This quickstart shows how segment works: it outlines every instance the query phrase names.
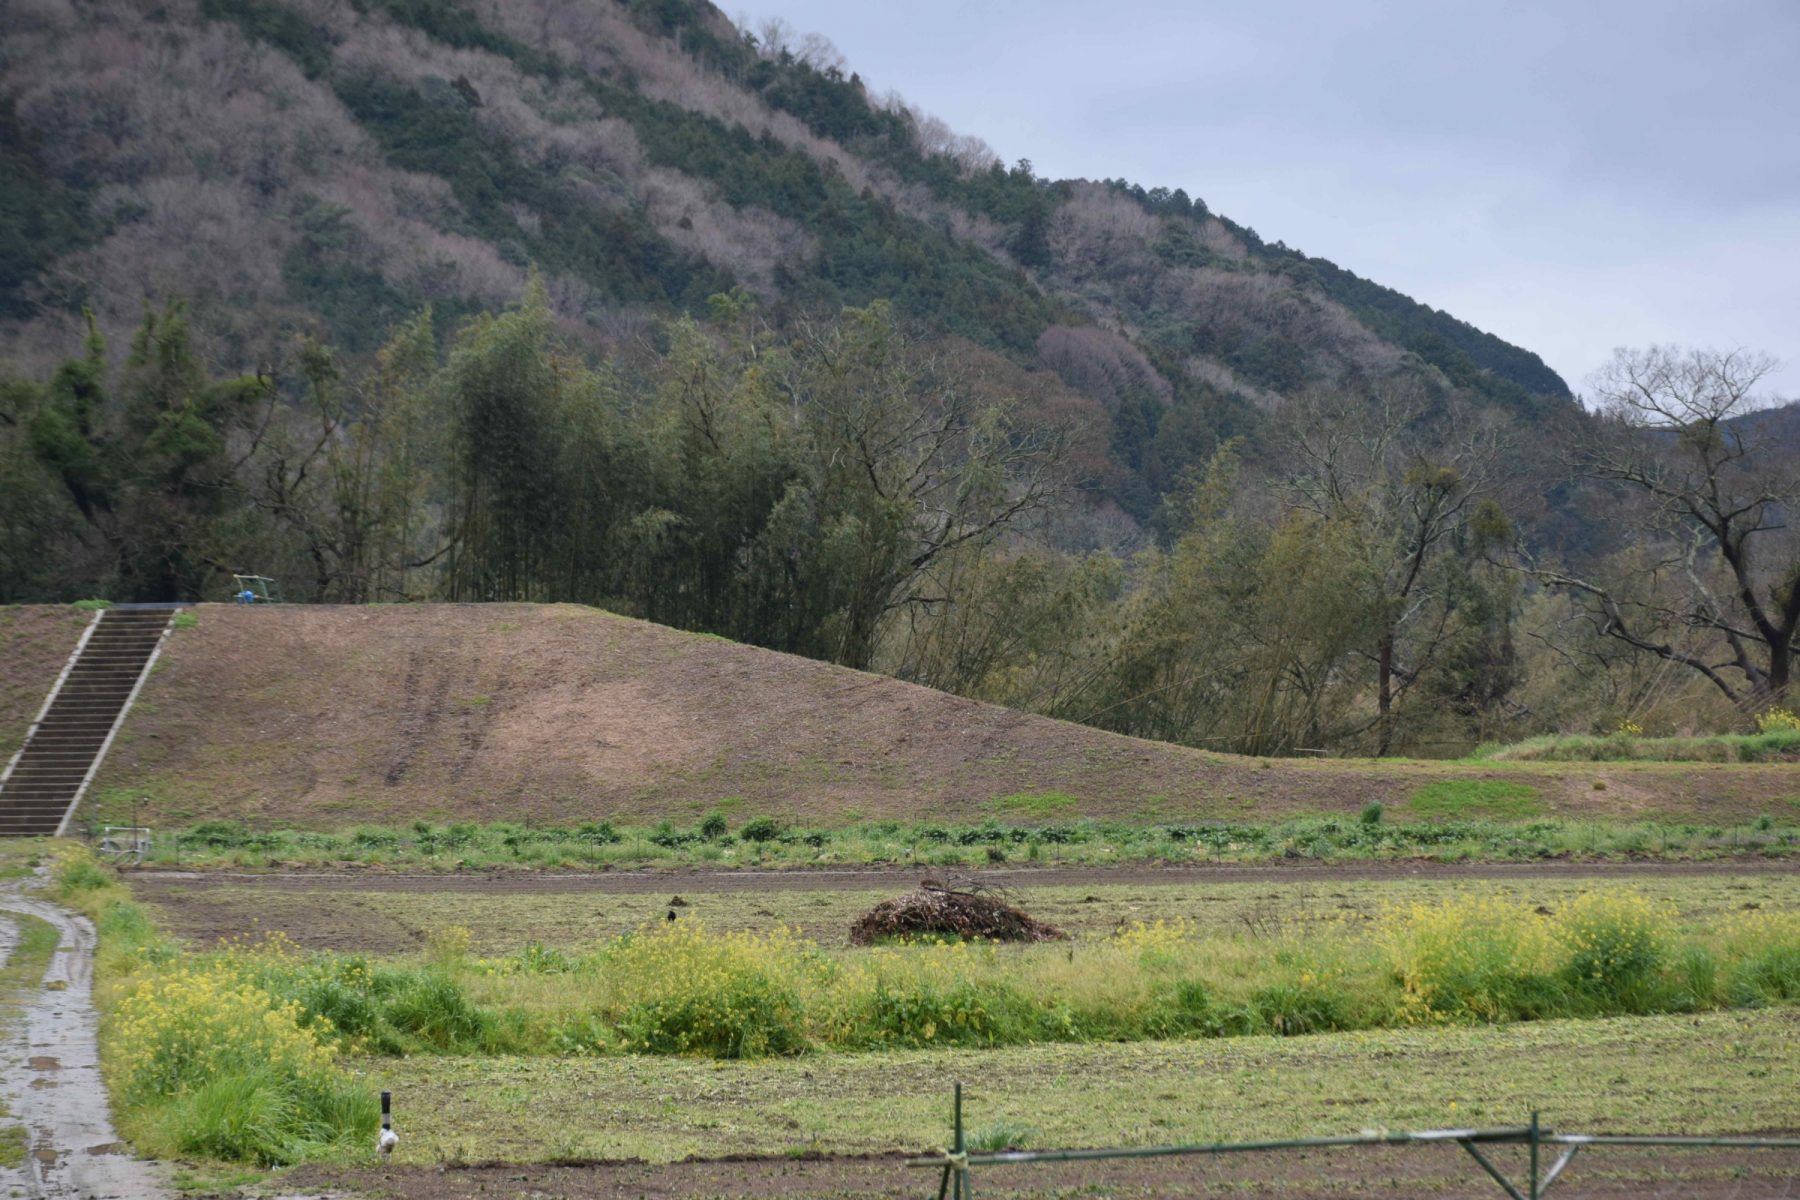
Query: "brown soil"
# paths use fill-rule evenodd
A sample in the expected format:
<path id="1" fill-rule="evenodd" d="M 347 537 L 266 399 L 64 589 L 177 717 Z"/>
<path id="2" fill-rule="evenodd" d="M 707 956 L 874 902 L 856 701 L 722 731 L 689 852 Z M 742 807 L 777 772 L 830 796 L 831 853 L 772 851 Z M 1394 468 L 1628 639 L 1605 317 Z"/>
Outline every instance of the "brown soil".
<path id="1" fill-rule="evenodd" d="M 309 949 L 386 953 L 418 950 L 421 932 L 386 912 L 381 896 L 391 893 L 442 895 L 449 914 L 456 895 L 654 895 L 678 891 L 686 898 L 752 892 L 880 891 L 917 881 L 917 869 L 875 868 L 771 871 L 628 871 L 596 873 L 506 871 L 434 874 L 379 871 L 259 873 L 141 870 L 129 873 L 133 893 L 154 907 L 162 925 L 193 946 L 278 931 Z M 1478 865 L 1377 863 L 1334 866 L 1321 865 L 1008 869 L 980 873 L 984 885 L 1008 888 L 1149 884 L 1290 883 L 1433 879 L 1479 881 L 1600 878 L 1623 879 L 1692 874 L 1750 875 L 1800 872 L 1800 863 L 1736 862 L 1731 863 L 1553 864 Z M 254 904 L 246 907 L 246 890 L 254 894 Z"/>
<path id="2" fill-rule="evenodd" d="M 27 606 L 23 607 L 0 607 L 0 765 L 17 749 L 85 628 L 95 614 L 63 606 Z"/>
<path id="3" fill-rule="evenodd" d="M 906 1167 L 903 1155 L 890 1156 L 708 1160 L 656 1166 L 633 1162 L 538 1165 L 495 1164 L 365 1171 L 339 1167 L 302 1168 L 286 1180 L 288 1190 L 347 1189 L 403 1200 L 621 1199 L 747 1196 L 808 1200 L 906 1196 L 924 1197 L 936 1193 L 938 1171 Z M 1289 1200 L 1414 1197 L 1500 1197 L 1503 1193 L 1459 1150 L 1446 1146 L 1298 1151 L 1221 1156 L 992 1167 L 975 1171 L 972 1190 L 984 1196 L 1032 1197 L 1272 1195 Z M 1607 1198 L 1714 1200 L 1792 1197 L 1800 1193 L 1800 1153 L 1790 1151 L 1644 1150 L 1608 1148 L 1585 1151 L 1556 1183 L 1554 1195 L 1572 1200 Z M 1490 1153 L 1516 1172 L 1517 1166 L 1499 1149 Z"/>
<path id="4" fill-rule="evenodd" d="M 1142 741 L 970 701 L 914 685 L 568 605 L 493 604 L 372 607 L 200 605 L 198 626 L 176 630 L 99 778 L 96 793 L 118 807 L 137 800 L 139 820 L 159 826 L 217 817 L 316 828 L 429 819 L 573 823 L 594 818 L 689 820 L 728 800 L 742 813 L 824 824 L 880 819 L 1033 819 L 1033 806 L 989 808 L 997 798 L 1060 791 L 1080 804 L 1050 815 L 1160 820 L 1265 819 L 1300 812 L 1352 812 L 1379 800 L 1398 818 L 1419 785 L 1441 777 L 1500 779 L 1536 787 L 1546 812 L 1597 817 L 1689 814 L 1722 821 L 1785 808 L 1800 789 L 1792 767 L 1646 764 L 1517 764 L 1496 768 L 1409 762 L 1261 761 Z M 13 610 L 10 641 L 69 625 L 70 609 Z"/>
<path id="5" fill-rule="evenodd" d="M 773 891 L 873 890 L 917 879 L 920 866 L 873 866 L 774 870 L 677 868 L 594 872 L 513 870 L 424 872 L 370 869 L 255 872 L 142 868 L 127 871 L 133 890 L 154 897 L 160 889 L 192 890 L 215 886 L 252 887 L 269 891 L 476 892 L 495 894 L 631 894 L 673 891 L 698 894 Z M 1383 861 L 1348 863 L 1208 864 L 1010 868 L 974 872 L 970 877 L 988 886 L 1006 887 L 1254 882 L 1318 882 L 1404 879 L 1505 880 L 1548 878 L 1599 878 L 1619 880 L 1655 876 L 1788 874 L 1800 872 L 1800 860 L 1735 859 L 1715 862 L 1605 862 L 1449 863 L 1426 861 Z"/>
<path id="6" fill-rule="evenodd" d="M 369 953 L 400 953 L 419 950 L 423 941 L 416 930 L 386 914 L 375 895 L 349 897 L 338 903 L 323 903 L 305 894 L 258 895 L 254 906 L 247 910 L 240 893 L 154 885 L 137 890 L 142 898 L 156 905 L 158 923 L 193 946 L 212 947 L 222 941 L 254 940 L 277 932 L 305 949 Z"/>

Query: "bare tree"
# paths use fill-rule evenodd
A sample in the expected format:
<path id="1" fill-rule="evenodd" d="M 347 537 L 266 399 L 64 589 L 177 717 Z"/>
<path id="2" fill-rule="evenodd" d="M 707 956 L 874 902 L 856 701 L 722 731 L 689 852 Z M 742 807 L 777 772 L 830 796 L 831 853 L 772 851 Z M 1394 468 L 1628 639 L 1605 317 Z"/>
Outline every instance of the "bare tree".
<path id="1" fill-rule="evenodd" d="M 839 527 L 857 532 L 850 541 L 854 581 L 838 638 L 837 661 L 864 669 L 875 655 L 879 625 L 888 614 L 913 605 L 943 603 L 931 576 L 936 565 L 959 552 L 986 548 L 1030 515 L 1057 503 L 1067 488 L 1067 464 L 1075 432 L 1067 425 L 1068 414 L 1027 413 L 1016 394 L 995 391 L 974 346 L 918 343 L 902 332 L 884 300 L 828 326 L 803 325 L 794 364 L 778 385 L 811 429 L 822 504 Z"/>
<path id="2" fill-rule="evenodd" d="M 1537 578 L 1580 599 L 1601 631 L 1643 651 L 1698 671 L 1739 707 L 1753 710 L 1781 700 L 1789 691 L 1800 629 L 1800 545 L 1789 524 L 1800 497 L 1800 456 L 1765 433 L 1756 388 L 1778 364 L 1764 354 L 1656 347 L 1619 351 L 1593 381 L 1601 415 L 1593 435 L 1581 449 L 1579 466 L 1590 478 L 1613 483 L 1638 502 L 1631 514 L 1641 565 L 1616 582 L 1532 564 Z"/>
<path id="3" fill-rule="evenodd" d="M 1378 757 L 1391 752 L 1395 735 L 1394 708 L 1436 658 L 1445 642 L 1457 604 L 1453 573 L 1443 569 L 1480 505 L 1497 492 L 1505 433 L 1496 419 L 1452 403 L 1436 414 L 1426 395 L 1406 381 L 1389 381 L 1366 400 L 1332 391 L 1313 391 L 1296 399 L 1287 415 L 1293 461 L 1288 486 L 1296 507 L 1311 511 L 1353 544 L 1363 567 L 1359 598 L 1373 620 L 1376 714 L 1373 723 Z"/>

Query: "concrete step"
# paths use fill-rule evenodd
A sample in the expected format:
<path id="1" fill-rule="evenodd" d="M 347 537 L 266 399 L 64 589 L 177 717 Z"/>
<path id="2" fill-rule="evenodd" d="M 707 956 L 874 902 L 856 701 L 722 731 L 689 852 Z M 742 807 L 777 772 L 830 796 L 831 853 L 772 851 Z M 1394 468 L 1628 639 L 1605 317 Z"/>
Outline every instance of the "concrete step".
<path id="1" fill-rule="evenodd" d="M 61 680 L 57 692 L 0 790 L 0 836 L 36 836 L 56 833 L 63 820 L 174 616 L 175 609 L 114 610 L 104 610 Z"/>

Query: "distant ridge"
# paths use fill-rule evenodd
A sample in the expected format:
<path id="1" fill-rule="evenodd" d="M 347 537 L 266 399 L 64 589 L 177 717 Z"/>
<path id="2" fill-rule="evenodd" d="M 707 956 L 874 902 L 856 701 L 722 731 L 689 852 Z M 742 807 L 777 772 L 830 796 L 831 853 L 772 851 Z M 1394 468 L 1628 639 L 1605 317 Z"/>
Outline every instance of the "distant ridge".
<path id="1" fill-rule="evenodd" d="M 634 338 L 651 318 L 703 309 L 707 296 L 741 286 L 777 319 L 885 298 L 926 327 L 1003 350 L 1022 365 L 1051 369 L 1107 406 L 1115 475 L 1102 490 L 1141 521 L 1218 440 L 1255 429 L 1259 408 L 1308 386 L 1362 384 L 1399 373 L 1535 420 L 1571 407 L 1567 385 L 1534 354 L 1324 260 L 1297 253 L 1181 192 L 1114 181 L 1046 180 L 895 100 L 877 100 L 821 38 L 790 45 L 758 42 L 706 2 L 589 0 L 177 0 L 161 5 L 42 0 L 11 14 L 0 47 L 0 363 L 37 376 L 80 347 L 87 305 L 119 354 L 146 298 L 186 296 L 210 358 L 234 372 L 285 359 L 297 330 L 327 337 L 348 353 L 372 351 L 389 327 L 429 303 L 447 332 L 459 317 L 510 303 L 535 264 L 567 329 L 600 345 Z"/>

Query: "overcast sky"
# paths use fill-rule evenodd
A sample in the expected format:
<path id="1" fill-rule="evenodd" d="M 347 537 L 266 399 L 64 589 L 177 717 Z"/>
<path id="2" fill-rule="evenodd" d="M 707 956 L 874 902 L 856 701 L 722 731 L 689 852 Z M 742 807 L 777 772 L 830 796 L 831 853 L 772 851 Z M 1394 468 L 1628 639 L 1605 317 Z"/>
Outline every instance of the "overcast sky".
<path id="1" fill-rule="evenodd" d="M 1800 399 L 1800 0 L 960 0 L 721 0 L 739 20 L 781 16 L 800 33 L 826 34 L 877 93 L 890 89 L 1050 177 L 1125 177 L 1149 186 L 1181 187 L 1262 236 L 1331 260 L 1537 352 L 1578 391 L 1615 346 L 1661 342 L 1764 349 L 1785 362 L 1771 390 Z"/>

